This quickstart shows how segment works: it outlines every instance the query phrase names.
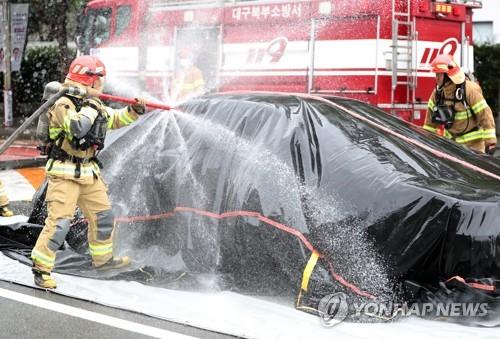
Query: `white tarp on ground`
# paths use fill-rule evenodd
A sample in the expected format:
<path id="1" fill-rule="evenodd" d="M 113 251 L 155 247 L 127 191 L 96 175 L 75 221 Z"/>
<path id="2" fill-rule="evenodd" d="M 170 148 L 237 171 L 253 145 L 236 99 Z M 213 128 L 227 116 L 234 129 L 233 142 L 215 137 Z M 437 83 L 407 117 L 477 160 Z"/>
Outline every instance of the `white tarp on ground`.
<path id="1" fill-rule="evenodd" d="M 361 324 L 357 323 L 341 323 L 332 328 L 326 328 L 321 325 L 319 318 L 294 309 L 293 306 L 229 292 L 205 293 L 171 290 L 147 286 L 136 282 L 96 280 L 67 275 L 53 274 L 59 283 L 56 293 L 126 310 L 130 310 L 166 320 L 242 337 L 259 338 L 362 338 L 370 337 L 381 338 L 500 338 L 500 329 L 470 327 L 454 324 L 413 318 L 405 319 L 392 323 Z M 7 257 L 0 253 L 0 279 L 33 287 L 31 268 Z"/>
<path id="2" fill-rule="evenodd" d="M 0 172 L 0 180 L 2 181 L 5 190 L 10 201 L 31 201 L 34 194 L 35 190 L 28 180 L 21 174 L 15 170 L 5 170 Z"/>
<path id="3" fill-rule="evenodd" d="M 27 222 L 28 218 L 28 217 L 20 215 L 15 215 L 11 217 L 0 217 L 0 225 L 8 225 L 23 222 Z"/>

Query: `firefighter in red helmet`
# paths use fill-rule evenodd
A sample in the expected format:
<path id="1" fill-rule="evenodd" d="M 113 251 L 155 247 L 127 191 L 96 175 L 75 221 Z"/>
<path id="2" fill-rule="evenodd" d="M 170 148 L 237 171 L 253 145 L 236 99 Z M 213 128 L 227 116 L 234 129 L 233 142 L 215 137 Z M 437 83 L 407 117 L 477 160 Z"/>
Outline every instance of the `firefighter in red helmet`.
<path id="1" fill-rule="evenodd" d="M 186 101 L 192 98 L 203 94 L 205 82 L 201 70 L 194 65 L 194 58 L 191 49 L 187 48 L 182 48 L 178 55 L 178 60 L 179 66 L 174 77 L 171 90 L 171 99 L 176 102 Z"/>
<path id="2" fill-rule="evenodd" d="M 35 285 L 45 288 L 56 288 L 56 281 L 50 276 L 55 264 L 56 251 L 61 247 L 69 230 L 76 206 L 80 207 L 89 224 L 88 232 L 89 250 L 95 269 L 102 270 L 123 267 L 130 264 L 130 258 L 113 256 L 114 218 L 107 193 L 107 188 L 100 174 L 101 165 L 95 154 L 103 147 L 106 130 L 126 126 L 134 122 L 145 110 L 145 101 L 137 98 L 135 104 L 116 110 L 106 106 L 97 98 L 88 98 L 69 94 L 58 99 L 48 112 L 49 129 L 48 133 L 52 144 L 46 167 L 48 186 L 46 198 L 48 213 L 44 226 L 32 251 L 33 269 Z M 77 87 L 89 91 L 102 92 L 106 70 L 104 65 L 98 58 L 91 56 L 79 56 L 72 63 L 63 86 Z"/>
<path id="3" fill-rule="evenodd" d="M 493 154 L 496 148 L 496 137 L 495 124 L 492 112 L 483 96 L 482 91 L 478 84 L 467 79 L 463 71 L 454 60 L 451 55 L 440 54 L 431 63 L 432 70 L 436 75 L 436 87 L 429 100 L 427 114 L 424 129 L 433 132 L 450 139 L 479 153 Z"/>

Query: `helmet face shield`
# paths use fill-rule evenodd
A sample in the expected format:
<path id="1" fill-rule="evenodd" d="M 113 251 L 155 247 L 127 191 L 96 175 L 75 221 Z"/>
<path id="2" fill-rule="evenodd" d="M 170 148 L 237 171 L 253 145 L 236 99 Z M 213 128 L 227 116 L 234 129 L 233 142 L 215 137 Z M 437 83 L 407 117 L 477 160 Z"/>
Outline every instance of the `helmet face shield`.
<path id="1" fill-rule="evenodd" d="M 91 76 L 103 77 L 106 75 L 102 72 L 100 72 L 88 70 L 84 73 Z"/>
<path id="2" fill-rule="evenodd" d="M 104 87 L 105 81 L 105 77 L 103 76 L 96 76 L 95 80 L 92 85 L 93 88 L 97 90 L 102 92 L 102 91 Z"/>
<path id="3" fill-rule="evenodd" d="M 441 64 L 437 64 L 433 65 L 432 70 L 434 73 L 438 74 L 443 73 L 447 73 L 448 71 L 448 66 L 447 64 L 439 63 Z"/>

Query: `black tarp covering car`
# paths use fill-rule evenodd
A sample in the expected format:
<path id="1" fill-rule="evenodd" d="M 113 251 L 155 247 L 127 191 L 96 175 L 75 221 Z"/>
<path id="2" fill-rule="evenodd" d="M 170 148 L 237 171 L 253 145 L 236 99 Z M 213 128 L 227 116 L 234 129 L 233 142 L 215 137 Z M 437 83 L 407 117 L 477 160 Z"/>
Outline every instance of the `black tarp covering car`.
<path id="1" fill-rule="evenodd" d="M 228 288 L 250 293 L 298 294 L 296 307 L 314 311 L 323 296 L 338 291 L 344 292 L 354 299 L 394 299 L 394 288 L 403 282 L 416 289 L 435 286 L 455 276 L 477 280 L 464 286 L 479 286 L 492 300 L 497 301 L 495 285 L 500 276 L 500 163 L 491 157 L 480 155 L 393 117 L 374 107 L 358 101 L 338 97 L 322 98 L 301 95 L 262 93 L 230 93 L 204 97 L 184 104 L 176 112 L 157 111 L 145 116 L 132 126 L 109 134 L 106 148 L 100 155 L 118 223 L 117 248 L 133 257 L 141 272 L 148 271 L 148 281 L 182 288 L 181 277 L 192 277 L 190 283 L 208 288 L 201 277 L 216 276 L 218 288 Z M 69 243 L 58 258 L 57 271 L 95 277 L 85 253 L 85 237 L 75 227 Z M 33 236 L 25 236 L 28 229 L 36 234 L 37 225 L 0 226 L 0 245 L 9 255 L 27 263 L 27 252 L 18 250 L 32 244 Z M 32 223 L 42 223 L 43 214 L 30 218 Z"/>

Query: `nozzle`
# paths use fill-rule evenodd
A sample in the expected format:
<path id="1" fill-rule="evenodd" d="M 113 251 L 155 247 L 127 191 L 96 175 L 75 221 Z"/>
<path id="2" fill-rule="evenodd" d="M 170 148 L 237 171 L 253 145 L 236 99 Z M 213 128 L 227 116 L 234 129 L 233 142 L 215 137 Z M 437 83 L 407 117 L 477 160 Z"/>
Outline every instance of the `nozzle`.
<path id="1" fill-rule="evenodd" d="M 45 87 L 43 97 L 44 100 L 48 100 L 49 98 L 57 93 L 63 88 L 62 84 L 56 81 L 53 81 L 48 83 Z M 95 95 L 89 91 L 89 93 L 83 88 L 71 86 L 69 87 L 63 87 L 67 89 L 67 94 L 75 96 L 97 96 L 98 94 Z"/>
<path id="2" fill-rule="evenodd" d="M 77 96 L 86 96 L 87 92 L 85 89 L 77 87 L 68 87 L 68 92 L 66 92 L 70 95 Z"/>

